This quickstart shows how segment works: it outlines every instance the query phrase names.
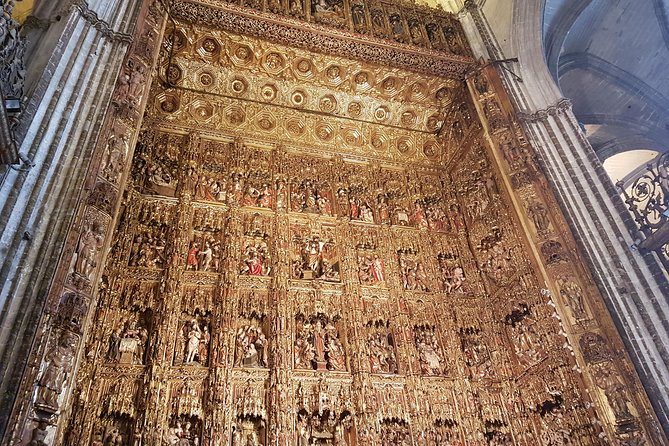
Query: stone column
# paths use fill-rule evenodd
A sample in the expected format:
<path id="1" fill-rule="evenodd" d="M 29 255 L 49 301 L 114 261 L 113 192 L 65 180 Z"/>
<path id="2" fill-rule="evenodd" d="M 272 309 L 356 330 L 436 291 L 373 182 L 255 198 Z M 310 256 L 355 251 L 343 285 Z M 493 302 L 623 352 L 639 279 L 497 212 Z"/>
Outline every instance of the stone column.
<path id="1" fill-rule="evenodd" d="M 472 41 L 483 42 L 483 46 L 472 45 L 479 56 L 493 61 L 517 56 L 520 62 L 509 67 L 517 76 L 503 69 L 498 69 L 534 148 L 539 155 L 546 175 L 549 179 L 580 247 L 580 254 L 586 258 L 604 300 L 616 323 L 665 432 L 669 432 L 669 340 L 669 302 L 665 299 L 669 294 L 668 276 L 653 253 L 642 255 L 632 247 L 638 231 L 616 190 L 578 124 L 572 111 L 570 102 L 562 97 L 546 66 L 541 43 L 541 26 L 542 2 L 506 1 L 513 10 L 510 39 L 514 54 L 505 54 L 486 18 L 484 8 L 469 0 L 462 14 L 465 30 Z"/>
<path id="2" fill-rule="evenodd" d="M 0 272 L 0 436 L 5 435 L 5 441 L 19 442 L 27 410 L 17 398 L 23 373 L 32 380 L 40 364 L 34 361 L 40 351 L 47 359 L 42 368 L 43 387 L 50 390 L 40 397 L 46 408 L 53 410 L 60 395 L 56 390 L 62 390 L 62 376 L 44 376 L 50 373 L 67 375 L 74 371 L 61 362 L 78 357 L 76 336 L 62 335 L 58 341 L 36 338 L 33 359 L 28 363 L 30 349 L 37 333 L 46 333 L 39 327 L 52 283 L 65 280 L 55 269 L 61 257 L 72 257 L 75 245 L 83 243 L 91 249 L 99 243 L 99 230 L 111 228 L 112 209 L 102 221 L 83 223 L 79 242 L 67 236 L 84 190 L 93 187 L 86 177 L 120 69 L 132 39 L 130 35 L 135 26 L 141 0 L 102 0 L 46 1 L 36 3 L 35 12 L 49 15 L 38 19 L 41 35 L 30 48 L 28 72 L 39 74 L 29 86 L 18 128 L 19 151 L 24 161 L 21 166 L 7 170 L 0 185 L 0 254 L 3 260 Z M 94 260 L 80 255 L 78 266 L 94 287 L 97 272 L 91 270 Z M 14 405 L 17 418 L 9 429 L 7 424 Z M 83 331 L 85 320 L 83 316 L 74 332 Z M 84 305 L 73 295 L 73 306 Z"/>

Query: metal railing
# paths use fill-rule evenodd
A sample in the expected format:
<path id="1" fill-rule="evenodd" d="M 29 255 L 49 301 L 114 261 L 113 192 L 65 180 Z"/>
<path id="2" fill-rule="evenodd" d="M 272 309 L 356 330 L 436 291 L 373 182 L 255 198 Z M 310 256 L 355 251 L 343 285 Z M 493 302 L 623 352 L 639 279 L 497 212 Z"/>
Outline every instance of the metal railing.
<path id="1" fill-rule="evenodd" d="M 664 266 L 665 270 L 669 272 L 669 153 L 664 153 L 647 165 L 646 171 L 627 188 L 622 180 L 615 184 L 620 188 L 622 197 L 632 215 L 644 239 L 637 244 L 638 249 L 642 252 L 652 251 L 657 253 Z"/>

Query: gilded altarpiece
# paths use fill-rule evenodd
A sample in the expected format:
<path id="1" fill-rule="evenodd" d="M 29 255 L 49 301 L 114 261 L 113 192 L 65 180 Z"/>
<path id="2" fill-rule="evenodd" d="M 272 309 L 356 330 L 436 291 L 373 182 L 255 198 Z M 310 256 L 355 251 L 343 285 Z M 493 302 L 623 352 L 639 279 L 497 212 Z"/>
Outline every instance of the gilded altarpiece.
<path id="1" fill-rule="evenodd" d="M 82 226 L 69 277 L 82 280 L 101 270 L 96 302 L 61 435 L 66 444 L 115 445 L 341 446 L 406 445 L 660 445 L 663 437 L 584 265 L 577 259 L 575 245 L 493 69 L 475 66 L 456 20 L 385 1 L 269 1 L 242 5 L 309 21 L 307 28 L 348 30 L 399 42 L 386 45 L 416 46 L 418 64 L 430 52 L 450 52 L 451 65 L 417 66 L 415 71 L 329 50 L 318 52 L 261 39 L 226 22 L 224 16 L 246 11 L 241 27 L 254 13 L 231 4 L 218 16 L 215 7 L 178 2 L 162 43 L 139 134 L 112 125 L 98 175 L 124 191 L 104 267 L 97 265 L 109 221 L 91 210 Z M 62 373 L 89 309 L 74 292 L 61 296 L 56 313 L 68 330 L 52 344 L 37 382 L 35 409 L 58 414 L 65 406 L 49 371 Z M 128 122 L 138 108 L 116 100 L 118 120 Z M 189 22 L 199 10 L 206 25 Z M 47 428 L 37 423 L 33 437 Z"/>

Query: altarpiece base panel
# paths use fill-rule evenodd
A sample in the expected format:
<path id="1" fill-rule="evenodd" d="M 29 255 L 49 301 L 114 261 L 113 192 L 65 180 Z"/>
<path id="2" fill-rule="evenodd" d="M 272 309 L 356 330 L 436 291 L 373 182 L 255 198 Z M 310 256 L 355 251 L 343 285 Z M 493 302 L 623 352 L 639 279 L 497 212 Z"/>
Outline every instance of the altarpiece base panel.
<path id="1" fill-rule="evenodd" d="M 610 319 L 575 248 L 575 244 L 491 66 L 463 78 L 469 50 L 443 27 L 430 31 L 419 14 L 407 19 L 400 8 L 384 17 L 384 32 L 418 29 L 414 43 L 423 58 L 433 37 L 461 55 L 443 53 L 457 68 L 450 77 L 321 52 L 210 26 L 230 9 L 178 1 L 182 11 L 211 11 L 201 24 L 172 20 L 160 45 L 135 48 L 120 80 L 95 173 L 95 187 L 88 197 L 63 272 L 65 286 L 55 294 L 49 316 L 53 327 L 41 363 L 22 437 L 29 445 L 57 424 L 56 439 L 66 444 L 117 445 L 343 446 L 398 445 L 661 445 L 663 438 Z M 262 8 L 288 8 L 329 27 L 339 20 L 355 31 L 374 15 L 359 15 L 358 2 L 315 1 L 311 13 L 293 2 L 268 2 Z M 157 4 L 146 13 L 156 29 L 165 17 Z M 157 56 L 150 90 L 141 88 L 151 71 L 151 50 Z M 365 2 L 387 9 L 392 2 Z"/>

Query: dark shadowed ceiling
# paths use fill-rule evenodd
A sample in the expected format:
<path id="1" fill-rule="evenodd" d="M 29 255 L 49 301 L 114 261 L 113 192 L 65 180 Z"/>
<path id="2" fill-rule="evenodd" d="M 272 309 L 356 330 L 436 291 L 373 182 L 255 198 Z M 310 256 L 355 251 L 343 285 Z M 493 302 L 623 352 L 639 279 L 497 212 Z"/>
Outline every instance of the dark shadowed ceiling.
<path id="1" fill-rule="evenodd" d="M 545 0 L 544 25 L 544 46 L 549 67 L 564 95 L 572 100 L 575 114 L 586 130 L 589 139 L 602 161 L 617 153 L 636 149 L 669 150 L 669 0 Z"/>

